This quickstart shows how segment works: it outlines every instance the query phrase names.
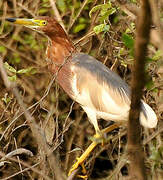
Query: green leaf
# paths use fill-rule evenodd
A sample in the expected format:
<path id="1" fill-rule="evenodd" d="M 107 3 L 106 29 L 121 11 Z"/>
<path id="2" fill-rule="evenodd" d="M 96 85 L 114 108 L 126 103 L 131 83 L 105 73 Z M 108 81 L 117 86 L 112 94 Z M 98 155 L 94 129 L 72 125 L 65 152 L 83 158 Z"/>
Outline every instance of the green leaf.
<path id="1" fill-rule="evenodd" d="M 5 53 L 7 51 L 6 48 L 7 47 L 1 46 L 0 47 L 0 53 Z"/>
<path id="2" fill-rule="evenodd" d="M 66 12 L 67 8 L 65 0 L 57 0 L 57 5 L 60 11 L 64 13 Z"/>
<path id="3" fill-rule="evenodd" d="M 16 73 L 16 69 L 15 69 L 6 62 L 5 61 L 4 66 L 5 68 L 11 72 Z"/>
<path id="4" fill-rule="evenodd" d="M 49 0 L 42 0 L 43 3 L 45 3 L 49 2 Z"/>
<path id="5" fill-rule="evenodd" d="M 114 8 L 110 8 L 112 9 L 107 9 L 101 10 L 100 15 L 102 16 L 106 16 L 107 14 L 107 16 L 111 15 L 116 12 L 116 9 Z"/>
<path id="6" fill-rule="evenodd" d="M 9 57 L 9 61 L 11 64 L 20 63 L 21 62 L 21 58 L 19 54 L 17 53 L 13 53 L 13 56 L 11 57 Z"/>
<path id="7" fill-rule="evenodd" d="M 77 33 L 82 30 L 86 28 L 86 24 L 80 24 L 76 25 L 73 29 L 73 32 L 76 33 Z"/>
<path id="8" fill-rule="evenodd" d="M 109 2 L 110 3 L 99 5 L 98 5 L 94 7 L 90 10 L 89 15 L 91 18 L 92 14 L 92 13 L 96 12 L 98 10 L 102 10 L 101 14 L 102 13 L 103 15 L 104 11 L 105 13 L 107 9 L 111 8 L 111 3 Z"/>
<path id="9" fill-rule="evenodd" d="M 19 35 L 14 35 L 13 34 L 12 39 L 17 41 L 21 41 L 21 39 Z"/>
<path id="10" fill-rule="evenodd" d="M 109 16 L 115 12 L 117 11 L 115 10 L 117 9 L 113 8 L 109 10 L 108 9 L 105 13 L 104 12 L 102 16 L 101 14 L 101 17 L 99 19 L 100 22 L 104 22 L 103 21 L 108 19 Z"/>
<path id="11" fill-rule="evenodd" d="M 21 59 L 20 57 L 15 57 L 14 60 L 15 63 L 20 63 Z"/>
<path id="12" fill-rule="evenodd" d="M 82 24 L 89 22 L 88 21 L 88 19 L 81 17 L 79 19 L 79 23 Z"/>
<path id="13" fill-rule="evenodd" d="M 40 15 L 47 13 L 49 10 L 48 8 L 40 8 L 42 9 L 38 9 L 40 10 L 38 11 Z"/>
<path id="14" fill-rule="evenodd" d="M 134 48 L 134 41 L 131 35 L 129 35 L 125 33 L 123 33 L 122 38 L 122 40 L 127 48 L 132 49 Z"/>
<path id="15" fill-rule="evenodd" d="M 152 78 L 149 73 L 146 73 L 145 75 L 146 83 L 145 81 L 145 86 L 147 89 L 148 90 L 152 90 L 154 87 L 154 83 L 152 79 Z"/>
<path id="16" fill-rule="evenodd" d="M 110 27 L 110 26 L 105 24 L 102 24 L 95 26 L 93 29 L 96 34 L 99 34 L 101 32 L 108 32 Z"/>
<path id="17" fill-rule="evenodd" d="M 151 80 L 149 80 L 145 85 L 145 88 L 146 86 L 147 90 L 152 90 L 150 89 L 154 88 L 154 82 Z"/>
<path id="18" fill-rule="evenodd" d="M 154 147 L 151 147 L 151 152 L 152 152 L 150 157 L 148 157 L 152 160 L 156 161 L 160 161 L 161 159 L 160 153 L 159 150 Z"/>
<path id="19" fill-rule="evenodd" d="M 16 74 L 7 78 L 11 81 L 16 81 L 17 77 Z"/>
<path id="20" fill-rule="evenodd" d="M 35 74 L 36 73 L 36 69 L 32 67 L 28 67 L 30 68 L 22 69 L 17 71 L 18 74 Z"/>
<path id="21" fill-rule="evenodd" d="M 152 58 L 155 62 L 156 61 L 162 58 L 162 54 L 161 50 L 158 50 Z"/>
<path id="22" fill-rule="evenodd" d="M 149 57 L 146 57 L 145 59 L 147 63 L 153 62 L 153 59 Z"/>

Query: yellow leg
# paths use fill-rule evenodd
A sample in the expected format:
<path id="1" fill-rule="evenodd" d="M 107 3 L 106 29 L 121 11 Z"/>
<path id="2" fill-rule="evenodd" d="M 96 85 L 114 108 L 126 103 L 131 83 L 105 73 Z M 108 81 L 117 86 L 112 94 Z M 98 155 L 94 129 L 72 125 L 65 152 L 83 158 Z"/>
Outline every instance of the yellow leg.
<path id="1" fill-rule="evenodd" d="M 77 158 L 77 162 L 73 165 L 68 174 L 69 177 L 73 171 L 78 168 L 78 166 L 82 164 L 84 160 L 88 157 L 91 151 L 95 148 L 98 143 L 96 142 L 92 142 L 91 144 L 86 150 L 80 157 L 81 158 Z"/>
<path id="2" fill-rule="evenodd" d="M 79 167 L 79 165 L 83 164 L 84 161 L 89 155 L 92 151 L 97 145 L 99 142 L 97 141 L 93 141 L 91 144 L 86 150 L 80 157 L 81 158 L 77 158 L 77 162 L 73 165 L 68 174 L 69 177 L 73 171 Z M 99 132 L 102 134 L 107 133 L 113 130 L 118 127 L 119 127 L 120 124 L 116 123 L 118 124 L 114 124 L 106 128 Z M 101 136 L 98 134 L 97 134 L 93 137 L 98 138 Z"/>
<path id="3" fill-rule="evenodd" d="M 102 130 L 101 129 L 101 133 L 104 133 L 102 134 L 110 132 L 115 129 L 119 127 L 122 123 L 116 123 L 112 125 Z"/>

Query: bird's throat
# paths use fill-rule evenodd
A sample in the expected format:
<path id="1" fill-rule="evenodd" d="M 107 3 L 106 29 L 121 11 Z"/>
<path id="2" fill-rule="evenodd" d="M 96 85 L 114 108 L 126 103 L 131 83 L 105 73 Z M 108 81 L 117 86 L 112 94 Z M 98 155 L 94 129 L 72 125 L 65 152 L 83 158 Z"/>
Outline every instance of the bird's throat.
<path id="1" fill-rule="evenodd" d="M 71 80 L 73 75 L 71 70 L 72 58 L 72 54 L 76 52 L 76 51 L 72 43 L 67 39 L 61 40 L 63 41 L 57 39 L 50 42 L 47 49 L 47 57 L 49 70 L 54 74 L 56 75 L 56 79 L 60 85 L 66 92 L 70 96 L 72 96 Z"/>
<path id="2" fill-rule="evenodd" d="M 69 39 L 57 38 L 56 38 L 52 40 L 49 40 L 49 42 L 47 50 L 47 57 L 50 64 L 57 67 L 58 66 L 60 66 L 64 64 L 66 60 L 70 60 L 71 54 L 75 52 L 75 49 L 72 43 Z"/>

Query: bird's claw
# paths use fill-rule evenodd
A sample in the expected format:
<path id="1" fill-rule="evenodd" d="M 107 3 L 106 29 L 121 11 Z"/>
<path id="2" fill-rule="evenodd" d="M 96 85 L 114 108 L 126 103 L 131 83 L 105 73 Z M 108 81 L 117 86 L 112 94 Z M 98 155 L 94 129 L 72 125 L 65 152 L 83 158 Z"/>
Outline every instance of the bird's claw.
<path id="1" fill-rule="evenodd" d="M 84 179 L 87 179 L 89 177 L 86 175 L 78 175 L 77 177 Z"/>
<path id="2" fill-rule="evenodd" d="M 77 158 L 77 162 L 73 164 L 73 165 L 69 171 L 68 176 L 70 176 L 74 170 L 76 170 L 81 164 L 82 169 L 82 173 L 85 174 L 86 174 L 86 170 L 84 165 L 83 162 L 82 163 L 80 158 Z M 86 175 L 82 176 L 84 175 L 80 175 L 81 176 L 79 177 L 84 179 L 88 176 Z"/>
<path id="3" fill-rule="evenodd" d="M 73 165 L 69 171 L 68 176 L 70 176 L 71 175 L 73 171 L 77 169 L 81 163 L 79 160 L 79 158 L 77 158 L 77 162 L 73 164 Z"/>

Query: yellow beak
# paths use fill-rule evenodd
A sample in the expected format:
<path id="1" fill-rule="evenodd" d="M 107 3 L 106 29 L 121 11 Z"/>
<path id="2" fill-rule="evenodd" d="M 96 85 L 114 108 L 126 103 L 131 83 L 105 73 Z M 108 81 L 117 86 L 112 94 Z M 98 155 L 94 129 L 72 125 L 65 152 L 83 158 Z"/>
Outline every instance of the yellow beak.
<path id="1" fill-rule="evenodd" d="M 23 25 L 29 27 L 36 27 L 45 26 L 46 25 L 46 21 L 44 20 L 30 19 L 16 18 L 6 18 L 6 20 L 15 24 Z"/>

